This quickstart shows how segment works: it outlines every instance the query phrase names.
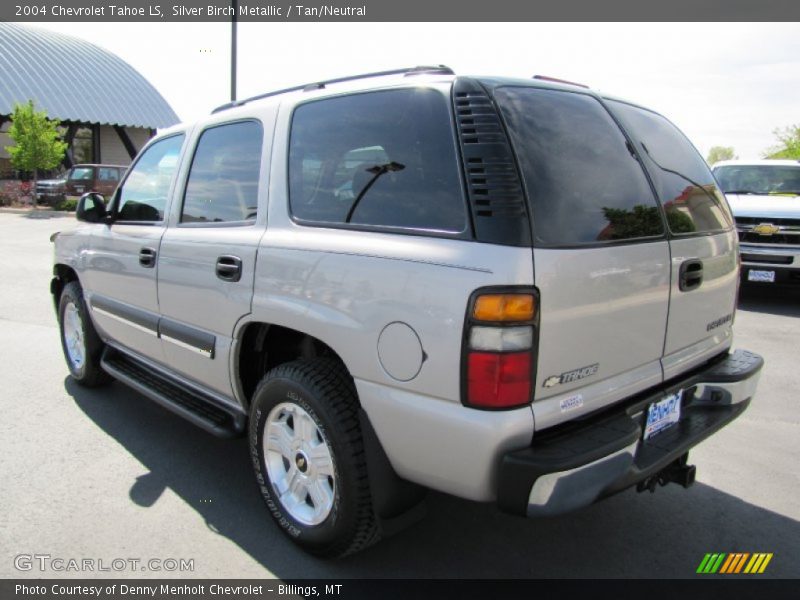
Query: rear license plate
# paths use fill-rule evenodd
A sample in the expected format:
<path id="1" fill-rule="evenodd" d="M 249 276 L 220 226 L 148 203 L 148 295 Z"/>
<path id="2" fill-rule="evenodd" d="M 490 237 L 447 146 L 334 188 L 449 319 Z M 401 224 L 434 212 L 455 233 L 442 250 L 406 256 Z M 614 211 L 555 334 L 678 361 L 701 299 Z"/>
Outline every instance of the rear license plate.
<path id="1" fill-rule="evenodd" d="M 82 193 L 84 189 L 82 186 L 76 186 L 75 189 L 78 194 Z"/>
<path id="2" fill-rule="evenodd" d="M 651 404 L 648 409 L 646 423 L 644 431 L 644 440 L 647 440 L 675 424 L 679 421 L 682 395 L 683 391 L 681 390 L 660 401 Z"/>
<path id="3" fill-rule="evenodd" d="M 775 282 L 775 271 L 763 270 L 748 270 L 748 281 L 755 282 L 767 282 L 771 283 Z"/>

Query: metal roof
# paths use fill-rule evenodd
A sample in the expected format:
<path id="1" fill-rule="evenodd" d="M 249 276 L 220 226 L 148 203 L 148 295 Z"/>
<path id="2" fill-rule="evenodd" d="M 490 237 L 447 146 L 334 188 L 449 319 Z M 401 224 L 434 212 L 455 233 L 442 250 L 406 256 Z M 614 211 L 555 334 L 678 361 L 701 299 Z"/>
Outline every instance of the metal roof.
<path id="1" fill-rule="evenodd" d="M 117 56 L 88 42 L 58 33 L 26 27 L 11 23 L 0 22 L 0 115 L 12 114 L 14 105 L 33 99 L 37 109 L 46 111 L 50 118 L 67 121 L 150 128 L 163 128 L 179 122 L 179 118 L 158 91 L 132 67 Z"/>

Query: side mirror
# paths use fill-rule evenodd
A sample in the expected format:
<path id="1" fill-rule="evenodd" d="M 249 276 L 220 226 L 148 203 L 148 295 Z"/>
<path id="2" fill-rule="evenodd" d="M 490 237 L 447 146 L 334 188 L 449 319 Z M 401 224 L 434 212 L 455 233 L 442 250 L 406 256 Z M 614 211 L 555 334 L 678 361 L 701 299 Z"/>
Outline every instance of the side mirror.
<path id="1" fill-rule="evenodd" d="M 103 196 L 96 192 L 90 192 L 81 196 L 76 207 L 76 218 L 80 221 L 92 223 L 98 223 L 104 221 L 107 216 L 107 211 L 105 201 Z"/>

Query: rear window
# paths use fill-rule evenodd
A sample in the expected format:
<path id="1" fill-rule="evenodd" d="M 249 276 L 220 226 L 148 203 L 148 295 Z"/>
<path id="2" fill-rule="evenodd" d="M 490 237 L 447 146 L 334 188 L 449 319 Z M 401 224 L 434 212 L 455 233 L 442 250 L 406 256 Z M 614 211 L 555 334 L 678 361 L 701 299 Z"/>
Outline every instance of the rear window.
<path id="1" fill-rule="evenodd" d="M 539 245 L 558 246 L 591 244 L 661 236 L 664 232 L 662 216 L 642 168 L 627 146 L 627 140 L 603 106 L 592 96 L 568 92 L 520 87 L 504 87 L 496 90 L 495 95 L 510 133 L 521 169 L 533 214 L 535 239 Z"/>
<path id="2" fill-rule="evenodd" d="M 298 106 L 293 115 L 289 155 L 289 196 L 293 216 L 303 222 L 337 226 L 348 225 L 414 229 L 458 233 L 466 229 L 466 215 L 447 97 L 437 90 L 417 88 L 364 93 L 315 101 Z"/>
<path id="3" fill-rule="evenodd" d="M 800 195 L 800 164 L 796 167 L 784 165 L 728 165 L 714 168 L 714 173 L 724 193 L 740 194 L 775 195 Z"/>
<path id="4" fill-rule="evenodd" d="M 732 219 L 723 196 L 717 187 L 713 176 L 706 163 L 689 141 L 675 126 L 662 116 L 645 109 L 611 100 L 609 104 L 615 113 L 619 114 L 624 126 L 634 140 L 649 167 L 665 210 L 669 227 L 673 234 L 683 235 L 728 230 L 732 224 Z"/>

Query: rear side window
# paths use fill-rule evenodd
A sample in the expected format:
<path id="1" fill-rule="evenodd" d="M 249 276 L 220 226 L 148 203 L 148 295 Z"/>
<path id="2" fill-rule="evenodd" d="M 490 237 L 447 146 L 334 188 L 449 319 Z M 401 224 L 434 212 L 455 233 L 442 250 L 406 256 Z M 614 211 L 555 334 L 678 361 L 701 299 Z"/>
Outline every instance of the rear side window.
<path id="1" fill-rule="evenodd" d="M 256 218 L 258 189 L 263 131 L 260 123 L 253 121 L 244 121 L 212 127 L 203 132 L 198 142 L 188 176 L 181 216 L 181 223 L 218 223 L 248 221 Z"/>
<path id="2" fill-rule="evenodd" d="M 538 244 L 550 246 L 580 245 L 661 236 L 664 232 L 662 216 L 642 168 L 627 146 L 627 140 L 606 110 L 595 98 L 582 94 L 533 88 L 504 87 L 496 90 L 495 95 L 510 133 L 524 179 L 533 214 L 535 238 Z"/>
<path id="3" fill-rule="evenodd" d="M 119 176 L 119 170 L 115 168 L 107 168 L 101 167 L 98 171 L 98 179 L 101 181 L 118 181 L 120 177 Z"/>
<path id="4" fill-rule="evenodd" d="M 624 126 L 634 140 L 650 169 L 665 210 L 671 233 L 679 235 L 683 234 L 704 233 L 727 230 L 732 226 L 732 220 L 725 201 L 706 163 L 688 140 L 675 126 L 662 116 L 647 110 L 616 101 L 610 101 L 609 105 L 615 113 L 619 114 Z"/>
<path id="5" fill-rule="evenodd" d="M 447 98 L 436 90 L 418 88 L 374 92 L 326 99 L 300 105 L 293 114 L 289 158 L 289 194 L 292 215 L 303 223 L 351 225 L 428 230 L 457 233 L 466 229 L 466 213 Z"/>

